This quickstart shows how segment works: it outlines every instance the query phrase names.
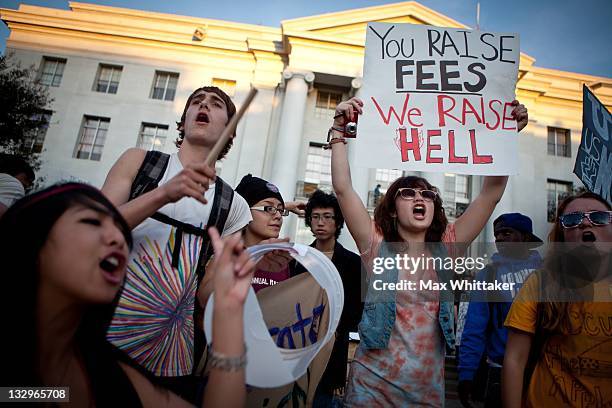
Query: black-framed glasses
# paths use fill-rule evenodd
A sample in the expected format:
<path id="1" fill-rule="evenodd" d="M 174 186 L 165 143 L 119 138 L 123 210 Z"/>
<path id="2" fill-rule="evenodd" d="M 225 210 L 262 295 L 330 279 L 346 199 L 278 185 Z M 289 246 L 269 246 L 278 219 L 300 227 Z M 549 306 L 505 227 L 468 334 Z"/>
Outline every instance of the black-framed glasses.
<path id="1" fill-rule="evenodd" d="M 250 207 L 250 209 L 254 210 L 263 211 L 272 216 L 273 216 L 278 212 L 279 212 L 281 216 L 288 216 L 290 211 L 282 207 L 266 206 L 259 206 L 257 207 Z"/>
<path id="2" fill-rule="evenodd" d="M 562 227 L 568 229 L 578 227 L 583 221 L 585 217 L 595 226 L 602 226 L 610 224 L 612 220 L 612 211 L 593 211 L 583 212 L 580 211 L 576 212 L 565 214 L 559 217 L 559 220 Z"/>
<path id="3" fill-rule="evenodd" d="M 432 190 L 425 189 L 403 188 L 399 188 L 396 194 L 396 198 L 399 195 L 402 199 L 409 200 L 414 200 L 419 193 L 423 200 L 430 202 L 434 201 L 438 193 Z"/>
<path id="4" fill-rule="evenodd" d="M 311 221 L 322 221 L 325 223 L 329 223 L 333 220 L 335 220 L 335 215 L 327 213 L 321 214 L 316 214 L 316 213 L 311 215 Z"/>

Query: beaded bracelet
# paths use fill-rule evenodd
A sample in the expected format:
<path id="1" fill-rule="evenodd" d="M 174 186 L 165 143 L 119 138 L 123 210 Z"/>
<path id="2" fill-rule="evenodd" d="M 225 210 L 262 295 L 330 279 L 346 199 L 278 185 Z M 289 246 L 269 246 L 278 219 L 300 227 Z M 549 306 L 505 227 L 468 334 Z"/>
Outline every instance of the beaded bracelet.
<path id="1" fill-rule="evenodd" d="M 231 357 L 215 352 L 211 344 L 209 349 L 208 356 L 208 363 L 211 368 L 217 368 L 223 371 L 233 372 L 238 371 L 245 368 L 247 363 L 246 350 L 246 344 L 245 347 L 245 352 L 241 356 L 235 357 Z"/>

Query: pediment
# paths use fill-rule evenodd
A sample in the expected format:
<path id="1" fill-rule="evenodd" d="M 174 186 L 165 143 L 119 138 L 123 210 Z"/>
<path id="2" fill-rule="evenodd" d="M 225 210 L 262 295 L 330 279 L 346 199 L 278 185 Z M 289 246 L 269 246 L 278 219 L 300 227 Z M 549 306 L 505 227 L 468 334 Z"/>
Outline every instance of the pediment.
<path id="1" fill-rule="evenodd" d="M 411 1 L 344 11 L 282 21 L 282 27 L 284 31 L 293 32 L 299 31 L 313 34 L 333 37 L 351 42 L 365 42 L 366 28 L 368 22 L 407 23 L 466 28 L 466 26 L 433 10 L 426 7 L 415 1 Z"/>

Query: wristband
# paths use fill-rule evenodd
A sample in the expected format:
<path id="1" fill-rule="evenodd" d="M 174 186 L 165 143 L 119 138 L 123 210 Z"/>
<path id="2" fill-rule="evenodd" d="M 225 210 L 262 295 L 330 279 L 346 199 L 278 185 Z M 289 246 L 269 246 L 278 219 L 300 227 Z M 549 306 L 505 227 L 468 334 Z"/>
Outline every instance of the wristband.
<path id="1" fill-rule="evenodd" d="M 326 150 L 330 149 L 332 144 L 336 143 L 340 143 L 347 144 L 347 140 L 343 137 L 337 137 L 339 138 L 334 138 L 330 140 L 327 144 L 323 146 L 323 149 Z"/>

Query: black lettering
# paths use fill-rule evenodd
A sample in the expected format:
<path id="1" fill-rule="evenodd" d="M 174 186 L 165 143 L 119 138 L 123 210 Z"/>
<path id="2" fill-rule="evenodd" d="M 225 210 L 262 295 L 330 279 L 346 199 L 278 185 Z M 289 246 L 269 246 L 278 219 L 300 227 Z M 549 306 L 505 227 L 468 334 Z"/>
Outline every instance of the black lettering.
<path id="1" fill-rule="evenodd" d="M 415 51 L 414 43 L 414 39 L 411 39 L 411 50 L 409 55 L 406 55 L 404 51 L 404 40 L 402 37 L 401 42 L 401 51 L 402 55 L 404 58 L 408 58 L 412 57 Z"/>
<path id="2" fill-rule="evenodd" d="M 480 37 L 482 43 L 483 43 L 491 47 L 494 52 L 494 56 L 489 58 L 483 54 L 482 55 L 483 58 L 489 61 L 492 61 L 498 58 L 498 51 L 495 47 L 495 46 L 485 41 L 485 36 L 488 36 L 493 37 L 493 34 L 489 33 L 482 33 Z"/>
<path id="3" fill-rule="evenodd" d="M 479 68 L 484 71 L 485 69 L 485 65 L 481 63 L 471 63 L 467 68 L 468 72 L 472 73 L 478 77 L 478 82 L 474 84 L 470 84 L 469 82 L 464 82 L 465 89 L 469 92 L 478 92 L 484 88 L 486 84 L 486 79 L 485 75 L 481 72 L 477 71 L 476 68 Z"/>
<path id="4" fill-rule="evenodd" d="M 512 49 L 504 48 L 503 43 L 504 39 L 512 39 L 515 37 L 513 36 L 500 36 L 500 61 L 502 62 L 511 63 L 515 63 L 515 61 L 509 60 L 505 60 L 504 57 L 504 51 L 512 51 Z"/>
<path id="5" fill-rule="evenodd" d="M 462 87 L 461 84 L 455 84 L 449 83 L 449 79 L 461 77 L 459 71 L 448 71 L 448 66 L 457 66 L 459 61 L 453 61 L 441 60 L 440 63 L 441 85 L 441 91 L 462 91 Z"/>
<path id="6" fill-rule="evenodd" d="M 396 40 L 391 40 L 388 42 L 387 43 L 385 48 L 387 56 L 394 58 L 398 56 L 400 52 L 400 46 L 398 41 Z M 395 55 L 391 55 L 393 54 L 389 51 L 389 47 L 391 44 L 395 44 L 396 48 L 396 50 Z"/>
<path id="7" fill-rule="evenodd" d="M 436 30 L 432 29 L 428 29 L 428 38 L 429 56 L 433 56 L 432 50 L 437 52 L 439 56 L 443 56 L 443 54 L 439 49 L 435 47 L 435 43 L 439 40 L 441 35 L 439 34 L 441 33 Z M 437 35 L 435 39 L 432 38 L 432 33 L 434 33 Z"/>
<path id="8" fill-rule="evenodd" d="M 368 27 L 374 32 L 377 37 L 381 39 L 381 54 L 382 52 L 381 59 L 383 59 L 384 61 L 385 56 L 385 52 L 384 41 L 388 34 L 393 30 L 395 26 L 391 26 L 387 31 L 384 36 L 380 36 L 380 34 L 371 26 Z"/>
<path id="9" fill-rule="evenodd" d="M 404 67 L 409 66 L 414 66 L 414 60 L 396 60 L 396 89 L 404 89 L 404 76 L 408 75 L 412 75 L 414 74 L 413 70 L 404 70 Z"/>
<path id="10" fill-rule="evenodd" d="M 434 73 L 429 73 L 423 72 L 423 67 L 428 66 L 435 65 L 435 60 L 426 60 L 424 61 L 417 61 L 416 66 L 416 88 L 422 90 L 438 90 L 438 85 L 434 83 L 424 84 L 423 81 L 425 80 L 434 78 Z"/>
<path id="11" fill-rule="evenodd" d="M 455 50 L 456 55 L 457 55 L 461 54 L 455 45 L 453 40 L 448 31 L 445 31 L 443 36 L 442 47 L 442 51 L 445 52 L 446 48 L 451 47 Z M 449 42 L 447 45 L 447 41 Z"/>
<path id="12" fill-rule="evenodd" d="M 461 57 L 472 58 L 476 59 L 478 57 L 471 55 L 469 55 L 468 36 L 467 36 L 469 32 L 471 35 L 471 32 L 467 31 L 458 31 L 459 33 L 463 33 L 465 49 L 465 53 L 464 55 L 460 55 Z"/>

